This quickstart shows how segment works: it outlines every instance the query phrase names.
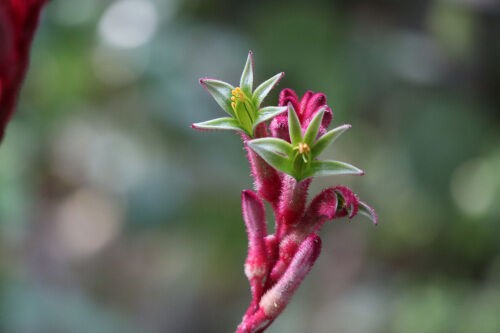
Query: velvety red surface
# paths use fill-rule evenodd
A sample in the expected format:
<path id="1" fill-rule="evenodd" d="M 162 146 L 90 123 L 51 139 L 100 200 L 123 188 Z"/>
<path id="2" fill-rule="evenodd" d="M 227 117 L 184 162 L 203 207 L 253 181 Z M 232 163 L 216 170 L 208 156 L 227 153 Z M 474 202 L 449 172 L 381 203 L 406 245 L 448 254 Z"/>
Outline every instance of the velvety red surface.
<path id="1" fill-rule="evenodd" d="M 6 126 L 14 113 L 17 97 L 27 69 L 29 60 L 29 52 L 32 39 L 37 26 L 40 12 L 47 0 L 2 0 L 0 3 L 0 140 L 3 138 Z"/>

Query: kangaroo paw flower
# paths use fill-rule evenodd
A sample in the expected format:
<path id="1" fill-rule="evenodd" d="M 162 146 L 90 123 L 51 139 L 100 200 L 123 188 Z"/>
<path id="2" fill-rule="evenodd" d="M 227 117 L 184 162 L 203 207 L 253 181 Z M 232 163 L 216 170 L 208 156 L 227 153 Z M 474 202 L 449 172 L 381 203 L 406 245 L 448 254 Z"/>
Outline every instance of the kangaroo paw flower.
<path id="1" fill-rule="evenodd" d="M 237 328 L 236 333 L 263 333 L 286 307 L 295 292 L 318 258 L 321 248 L 321 239 L 317 234 L 326 221 L 346 216 L 350 219 L 359 213 L 366 216 L 377 224 L 378 218 L 374 209 L 360 200 L 354 192 L 345 186 L 330 187 L 322 191 L 307 204 L 309 188 L 314 176 L 363 175 L 363 170 L 344 162 L 320 159 L 321 154 L 346 131 L 352 127 L 348 123 L 327 131 L 333 117 L 332 109 L 328 106 L 325 94 L 307 91 L 300 99 L 293 89 L 283 89 L 280 94 L 278 106 L 261 107 L 261 102 L 282 77 L 283 73 L 273 76 L 253 90 L 253 55 L 250 51 L 238 86 L 210 78 L 201 79 L 200 82 L 225 112 L 228 116 L 201 123 L 193 124 L 193 128 L 204 130 L 234 130 L 240 132 L 250 165 L 255 191 L 245 190 L 242 194 L 242 210 L 248 236 L 248 253 L 245 265 L 245 273 L 250 283 L 252 298 L 249 306 Z M 274 234 L 267 234 L 265 207 L 262 200 L 267 200 L 274 214 L 275 226 Z"/>

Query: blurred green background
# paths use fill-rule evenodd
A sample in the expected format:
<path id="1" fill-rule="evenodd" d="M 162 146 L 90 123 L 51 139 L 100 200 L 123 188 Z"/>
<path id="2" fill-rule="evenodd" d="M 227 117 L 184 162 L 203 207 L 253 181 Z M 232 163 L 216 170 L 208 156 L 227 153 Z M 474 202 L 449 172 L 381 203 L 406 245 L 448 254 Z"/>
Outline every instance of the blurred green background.
<path id="1" fill-rule="evenodd" d="M 17 113 L 0 148 L 0 333 L 112 332 L 233 332 L 249 302 L 249 290 L 242 268 L 246 253 L 246 237 L 240 211 L 240 190 L 252 187 L 247 164 L 238 136 L 230 133 L 202 133 L 191 130 L 188 125 L 224 114 L 196 80 L 209 75 L 236 84 L 249 49 L 255 52 L 256 80 L 260 81 L 280 71 L 287 73 L 279 88 L 293 87 L 300 95 L 308 89 L 325 92 L 334 111 L 334 124 L 351 123 L 354 127 L 326 153 L 367 170 L 365 177 L 332 177 L 314 181 L 313 193 L 328 185 L 347 184 L 378 211 L 381 225 L 374 227 L 361 217 L 329 223 L 322 229 L 323 253 L 290 305 L 268 332 L 367 333 L 500 332 L 500 46 L 500 6 L 493 0 L 377 1 L 348 1 L 106 0 L 53 0 L 46 8 L 33 48 L 31 66 L 23 89 Z M 265 102 L 276 105 L 278 89 Z"/>

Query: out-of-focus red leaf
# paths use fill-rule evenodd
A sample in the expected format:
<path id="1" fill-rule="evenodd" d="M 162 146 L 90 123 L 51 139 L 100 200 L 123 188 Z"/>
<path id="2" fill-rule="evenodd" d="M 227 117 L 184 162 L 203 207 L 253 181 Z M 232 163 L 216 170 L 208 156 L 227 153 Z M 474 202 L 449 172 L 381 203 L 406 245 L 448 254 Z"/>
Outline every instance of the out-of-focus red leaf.
<path id="1" fill-rule="evenodd" d="M 41 9 L 47 0 L 2 0 L 0 3 L 0 140 L 3 138 L 6 126 L 14 113 L 17 97 L 27 69 L 29 60 L 29 52 L 32 39 L 37 26 Z"/>

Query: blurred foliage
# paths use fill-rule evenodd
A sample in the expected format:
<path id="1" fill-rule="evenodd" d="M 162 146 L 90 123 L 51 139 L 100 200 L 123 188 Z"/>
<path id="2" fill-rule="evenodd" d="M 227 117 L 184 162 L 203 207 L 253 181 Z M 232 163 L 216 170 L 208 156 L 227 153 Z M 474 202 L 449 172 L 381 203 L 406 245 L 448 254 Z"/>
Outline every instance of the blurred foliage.
<path id="1" fill-rule="evenodd" d="M 249 299 L 242 267 L 247 246 L 240 211 L 240 190 L 252 186 L 239 137 L 226 133 L 201 133 L 190 130 L 189 124 L 222 114 L 197 82 L 198 77 L 213 76 L 235 83 L 249 48 L 255 52 L 257 81 L 282 70 L 287 73 L 279 88 L 291 87 L 302 93 L 307 89 L 325 92 L 334 111 L 334 124 L 351 123 L 353 128 L 327 156 L 359 165 L 368 173 L 363 178 L 333 177 L 314 183 L 314 190 L 340 183 L 349 185 L 366 201 L 374 205 L 380 216 L 380 225 L 375 229 L 359 217 L 348 225 L 342 220 L 325 226 L 323 255 L 291 304 L 269 332 L 429 332 L 498 333 L 500 306 L 500 113 L 500 47 L 500 6 L 493 0 L 371 1 L 339 1 L 115 0 L 52 0 L 46 9 L 34 45 L 31 64 L 16 116 L 0 149 L 0 332 L 227 332 L 236 326 Z M 277 90 L 266 102 L 276 104 Z"/>

